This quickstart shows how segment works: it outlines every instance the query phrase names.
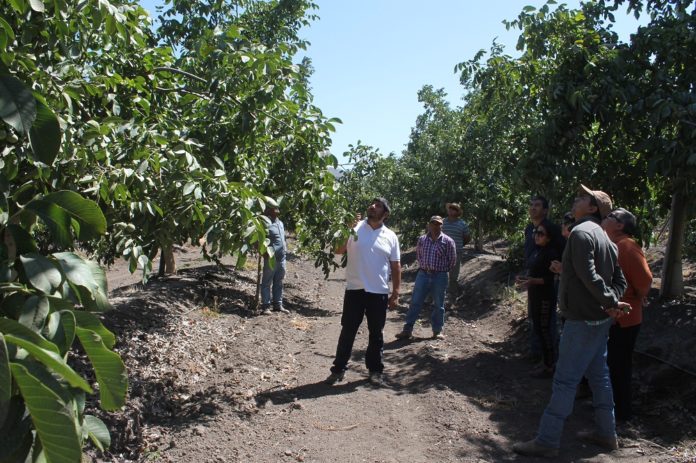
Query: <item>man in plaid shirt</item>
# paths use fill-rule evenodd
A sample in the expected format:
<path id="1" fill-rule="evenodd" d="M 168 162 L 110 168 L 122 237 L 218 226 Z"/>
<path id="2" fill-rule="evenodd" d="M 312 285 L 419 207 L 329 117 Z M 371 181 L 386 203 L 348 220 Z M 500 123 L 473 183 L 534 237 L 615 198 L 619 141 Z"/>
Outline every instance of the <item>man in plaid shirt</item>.
<path id="1" fill-rule="evenodd" d="M 420 269 L 417 275 L 410 305 L 403 330 L 396 335 L 396 339 L 412 339 L 413 326 L 418 319 L 423 304 L 428 294 L 432 295 L 433 305 L 431 316 L 432 338 L 437 339 L 443 339 L 442 331 L 444 324 L 445 312 L 444 303 L 448 282 L 448 273 L 456 263 L 456 246 L 454 240 L 442 232 L 443 219 L 439 216 L 432 216 L 429 221 L 428 232 L 419 238 L 417 245 L 417 257 Z"/>

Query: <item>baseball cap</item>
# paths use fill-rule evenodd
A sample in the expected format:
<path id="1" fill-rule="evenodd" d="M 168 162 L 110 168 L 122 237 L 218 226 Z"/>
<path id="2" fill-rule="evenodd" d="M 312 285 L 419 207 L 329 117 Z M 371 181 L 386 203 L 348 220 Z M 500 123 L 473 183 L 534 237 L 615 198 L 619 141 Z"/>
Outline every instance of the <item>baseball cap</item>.
<path id="1" fill-rule="evenodd" d="M 442 217 L 438 215 L 435 215 L 430 218 L 429 223 L 436 222 L 442 224 L 443 224 L 443 219 Z"/>
<path id="2" fill-rule="evenodd" d="M 595 202 L 597 203 L 599 212 L 601 217 L 604 218 L 611 212 L 612 208 L 612 203 L 611 199 L 608 194 L 602 191 L 598 190 L 591 190 L 587 187 L 581 184 L 578 190 L 578 195 L 588 195 L 594 198 Z"/>

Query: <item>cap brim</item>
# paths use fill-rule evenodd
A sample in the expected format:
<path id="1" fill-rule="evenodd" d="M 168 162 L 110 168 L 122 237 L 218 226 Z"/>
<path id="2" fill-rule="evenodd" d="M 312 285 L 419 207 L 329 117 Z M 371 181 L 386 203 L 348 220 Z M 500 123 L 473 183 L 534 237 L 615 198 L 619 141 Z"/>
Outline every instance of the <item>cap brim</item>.
<path id="1" fill-rule="evenodd" d="M 587 187 L 581 184 L 580 185 L 577 191 L 577 193 L 580 195 L 587 195 L 593 197 L 594 197 L 593 191 L 591 190 Z"/>

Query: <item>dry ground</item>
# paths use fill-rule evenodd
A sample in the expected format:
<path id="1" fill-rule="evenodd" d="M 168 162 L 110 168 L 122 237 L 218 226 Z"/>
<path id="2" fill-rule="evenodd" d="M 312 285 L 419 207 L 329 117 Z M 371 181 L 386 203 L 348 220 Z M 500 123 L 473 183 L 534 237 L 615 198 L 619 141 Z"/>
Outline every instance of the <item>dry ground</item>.
<path id="1" fill-rule="evenodd" d="M 108 272 L 114 309 L 104 320 L 120 339 L 117 348 L 130 370 L 129 404 L 118 414 L 100 414 L 112 430 L 113 445 L 107 454 L 91 453 L 95 461 L 212 462 L 471 462 L 535 461 L 515 456 L 510 450 L 512 443 L 532 437 L 550 392 L 550 381 L 529 378 L 531 366 L 526 359 L 525 297 L 510 288 L 511 277 L 502 258 L 492 253 L 469 254 L 461 274 L 462 296 L 448 310 L 444 341 L 427 339 L 429 308 L 423 311 L 423 325 L 415 331 L 423 337 L 411 342 L 393 341 L 400 329 L 415 275 L 413 253 L 404 255 L 404 287 L 400 309 L 390 312 L 385 330 L 386 388 L 375 389 L 367 383 L 363 357 L 367 335 L 365 326 L 358 336 L 346 381 L 330 388 L 321 382 L 329 373 L 339 331 L 344 282 L 342 270 L 326 278 L 306 260 L 291 257 L 286 280 L 286 306 L 292 313 L 263 316 L 248 309 L 255 283 L 253 270 L 239 272 L 205 263 L 193 248 L 177 254 L 180 271 L 176 276 L 153 280 L 144 287 L 120 266 Z M 696 462 L 696 331 L 694 327 L 696 297 L 684 301 L 654 305 L 644 328 L 636 360 L 636 421 L 619 429 L 622 447 L 611 453 L 575 440 L 576 431 L 592 427 L 591 400 L 579 400 L 564 432 L 560 462 Z"/>

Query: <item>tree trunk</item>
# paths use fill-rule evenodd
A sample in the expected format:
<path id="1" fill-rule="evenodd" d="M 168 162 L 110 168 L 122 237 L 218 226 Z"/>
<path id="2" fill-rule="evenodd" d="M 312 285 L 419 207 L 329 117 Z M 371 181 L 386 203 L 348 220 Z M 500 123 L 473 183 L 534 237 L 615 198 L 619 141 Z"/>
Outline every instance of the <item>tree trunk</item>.
<path id="1" fill-rule="evenodd" d="M 166 274 L 172 274 L 176 273 L 176 267 L 175 258 L 173 252 L 173 246 L 169 245 L 170 246 L 162 246 L 161 251 L 159 271 L 159 276 L 163 276 Z"/>
<path id="2" fill-rule="evenodd" d="M 687 222 L 688 214 L 686 199 L 686 194 L 682 188 L 678 186 L 673 196 L 671 210 L 671 216 L 669 224 L 669 235 L 663 264 L 660 297 L 664 299 L 674 299 L 681 296 L 684 288 L 683 283 L 682 258 L 682 254 Z"/>
<path id="3" fill-rule="evenodd" d="M 475 251 L 479 253 L 483 252 L 483 229 L 482 222 L 478 221 L 476 225 L 477 230 L 475 234 L 474 245 Z"/>
<path id="4" fill-rule="evenodd" d="M 252 310 L 256 310 L 259 306 L 260 288 L 261 284 L 262 266 L 262 258 L 261 253 L 259 253 L 257 263 L 257 273 L 256 288 L 255 297 L 252 306 Z"/>

